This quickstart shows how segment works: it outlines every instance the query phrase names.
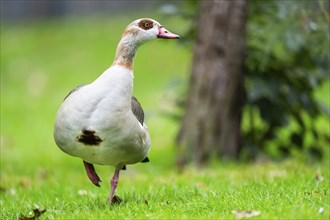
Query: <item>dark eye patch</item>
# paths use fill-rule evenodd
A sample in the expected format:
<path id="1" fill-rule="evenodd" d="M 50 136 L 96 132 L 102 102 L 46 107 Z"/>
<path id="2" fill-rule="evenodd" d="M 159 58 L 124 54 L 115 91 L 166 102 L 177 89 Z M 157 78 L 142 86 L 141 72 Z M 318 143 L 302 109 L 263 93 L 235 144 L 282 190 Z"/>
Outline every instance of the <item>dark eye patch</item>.
<path id="1" fill-rule="evenodd" d="M 139 27 L 145 30 L 149 30 L 149 29 L 153 28 L 153 22 L 151 20 L 147 19 L 142 19 L 144 20 L 141 20 L 138 24 Z"/>

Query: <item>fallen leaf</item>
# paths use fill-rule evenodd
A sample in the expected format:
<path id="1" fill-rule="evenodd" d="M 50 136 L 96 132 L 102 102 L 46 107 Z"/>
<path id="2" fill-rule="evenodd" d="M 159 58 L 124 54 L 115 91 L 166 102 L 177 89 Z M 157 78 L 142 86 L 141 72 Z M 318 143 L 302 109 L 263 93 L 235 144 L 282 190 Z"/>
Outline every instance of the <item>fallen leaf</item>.
<path id="1" fill-rule="evenodd" d="M 7 192 L 11 195 L 14 196 L 18 193 L 16 193 L 16 189 L 12 188 L 10 188 L 10 190 L 9 188 Z"/>
<path id="2" fill-rule="evenodd" d="M 88 194 L 87 190 L 78 190 L 78 194 L 82 196 L 84 196 Z"/>
<path id="3" fill-rule="evenodd" d="M 237 210 L 233 210 L 232 213 L 233 214 L 237 217 L 235 218 L 249 218 L 254 216 L 258 216 L 260 213 L 260 211 L 256 210 L 249 210 L 243 211 Z"/>
<path id="4" fill-rule="evenodd" d="M 123 201 L 122 200 L 119 196 L 115 195 L 114 194 L 113 199 L 111 204 L 119 204 Z"/>
<path id="5" fill-rule="evenodd" d="M 268 172 L 268 178 L 272 180 L 276 178 L 282 178 L 286 177 L 287 173 L 285 170 L 272 170 Z"/>
<path id="6" fill-rule="evenodd" d="M 324 213 L 324 208 L 322 207 L 319 208 L 319 213 L 322 214 Z"/>
<path id="7" fill-rule="evenodd" d="M 318 182 L 322 182 L 324 179 L 324 177 L 322 175 L 318 174 L 315 176 L 315 180 Z"/>
<path id="8" fill-rule="evenodd" d="M 46 212 L 46 209 L 42 210 L 39 209 L 39 207 L 37 207 L 33 209 L 33 214 L 32 212 L 28 214 L 32 215 L 30 216 L 25 216 L 21 214 L 19 218 L 19 220 L 35 220 L 39 218 L 40 216 Z"/>
<path id="9" fill-rule="evenodd" d="M 195 184 L 195 188 L 196 186 L 199 190 L 200 189 L 206 190 L 208 188 L 206 184 L 202 182 L 199 182 Z"/>
<path id="10" fill-rule="evenodd" d="M 29 178 L 25 177 L 23 178 L 19 181 L 19 185 L 24 188 L 28 188 L 31 184 L 31 180 Z"/>
<path id="11" fill-rule="evenodd" d="M 46 179 L 48 176 L 48 171 L 45 169 L 39 168 L 41 169 L 38 169 L 37 173 L 37 177 L 42 180 Z"/>

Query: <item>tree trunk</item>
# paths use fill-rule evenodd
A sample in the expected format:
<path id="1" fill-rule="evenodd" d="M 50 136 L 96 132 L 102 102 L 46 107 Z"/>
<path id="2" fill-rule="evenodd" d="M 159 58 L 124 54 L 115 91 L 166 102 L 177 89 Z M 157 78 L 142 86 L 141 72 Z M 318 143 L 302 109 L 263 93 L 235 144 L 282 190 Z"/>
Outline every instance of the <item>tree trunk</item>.
<path id="1" fill-rule="evenodd" d="M 209 0 L 200 2 L 197 36 L 195 44 L 193 64 L 185 115 L 182 122 L 181 129 L 178 135 L 178 141 L 180 148 L 178 163 L 181 164 L 191 160 L 198 164 L 204 164 L 212 154 L 233 159 L 237 159 L 240 148 L 240 133 L 242 101 L 244 94 L 242 86 L 245 31 L 246 16 L 247 8 L 247 1 L 243 0 Z"/>

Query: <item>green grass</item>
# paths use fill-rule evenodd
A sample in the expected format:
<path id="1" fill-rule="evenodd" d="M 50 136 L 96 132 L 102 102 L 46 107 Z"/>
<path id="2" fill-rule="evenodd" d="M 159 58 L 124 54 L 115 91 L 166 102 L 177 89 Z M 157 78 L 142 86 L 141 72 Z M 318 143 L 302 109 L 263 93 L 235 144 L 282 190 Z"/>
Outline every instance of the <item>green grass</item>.
<path id="1" fill-rule="evenodd" d="M 90 183 L 85 173 L 81 160 L 69 156 L 60 151 L 55 144 L 52 137 L 53 121 L 57 110 L 65 95 L 77 85 L 91 82 L 111 64 L 117 43 L 123 30 L 134 18 L 116 16 L 109 19 L 100 18 L 56 20 L 18 26 L 1 25 L 1 178 L 0 219 L 17 219 L 21 214 L 28 215 L 36 205 L 46 210 L 41 219 L 98 219 L 168 218 L 189 219 L 198 218 L 235 219 L 232 210 L 257 210 L 261 212 L 257 219 L 329 219 L 330 214 L 329 195 L 329 175 L 328 160 L 318 164 L 307 164 L 297 161 L 286 161 L 281 163 L 261 162 L 255 164 L 213 163 L 209 168 L 199 169 L 188 167 L 181 175 L 175 168 L 175 145 L 173 141 L 179 125 L 160 113 L 172 104 L 171 99 L 174 89 L 175 80 L 188 78 L 191 55 L 189 50 L 180 46 L 174 41 L 156 40 L 140 47 L 135 63 L 135 77 L 134 92 L 145 109 L 147 123 L 151 132 L 152 144 L 150 155 L 151 163 L 128 166 L 128 170 L 121 173 L 117 194 L 123 201 L 120 205 L 109 206 L 107 202 L 109 191 L 109 181 L 113 173 L 113 167 L 95 166 L 103 182 L 100 189 Z M 178 18 L 168 19 L 152 16 L 173 32 L 182 33 L 185 29 L 184 22 Z M 88 195 L 80 195 L 78 190 L 84 190 Z M 320 207 L 324 207 L 324 214 L 319 213 Z"/>
<path id="2" fill-rule="evenodd" d="M 257 219 L 329 219 L 329 170 L 324 166 L 308 166 L 290 161 L 280 164 L 269 163 L 250 165 L 224 164 L 218 164 L 206 169 L 189 168 L 181 174 L 160 166 L 161 162 L 155 162 L 162 157 L 153 156 L 153 162 L 147 165 L 143 164 L 128 167 L 128 171 L 122 171 L 117 194 L 124 200 L 120 205 L 107 206 L 107 198 L 109 191 L 108 180 L 112 174 L 112 170 L 104 167 L 97 167 L 103 180 L 100 188 L 93 186 L 85 176 L 81 161 L 65 158 L 56 163 L 52 163 L 34 171 L 28 169 L 26 176 L 19 176 L 11 174 L 3 174 L 4 184 L 10 190 L 2 195 L 1 200 L 2 211 L 0 219 L 15 219 L 22 213 L 27 215 L 35 205 L 47 210 L 43 217 L 48 218 L 68 219 L 95 218 L 129 219 L 136 218 L 144 219 L 171 218 L 203 219 L 208 218 L 235 219 L 232 210 L 257 210 L 261 212 Z M 86 190 L 87 195 L 79 195 L 78 190 Z M 323 176 L 323 181 L 317 180 L 316 175 Z M 323 214 L 318 213 L 321 206 L 325 210 Z"/>

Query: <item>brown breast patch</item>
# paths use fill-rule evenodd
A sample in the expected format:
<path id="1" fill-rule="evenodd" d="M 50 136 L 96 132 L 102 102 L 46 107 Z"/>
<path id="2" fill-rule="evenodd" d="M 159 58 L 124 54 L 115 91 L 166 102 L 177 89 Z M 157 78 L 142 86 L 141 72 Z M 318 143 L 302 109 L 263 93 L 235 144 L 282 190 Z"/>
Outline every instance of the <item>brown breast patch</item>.
<path id="1" fill-rule="evenodd" d="M 149 29 L 153 28 L 153 21 L 152 21 L 148 19 L 142 19 L 138 24 L 139 27 L 145 30 L 149 30 Z"/>
<path id="2" fill-rule="evenodd" d="M 86 145 L 98 145 L 103 141 L 99 136 L 95 135 L 95 131 L 91 130 L 84 130 L 86 129 L 82 130 L 82 134 L 78 136 L 77 136 L 76 140 Z"/>

